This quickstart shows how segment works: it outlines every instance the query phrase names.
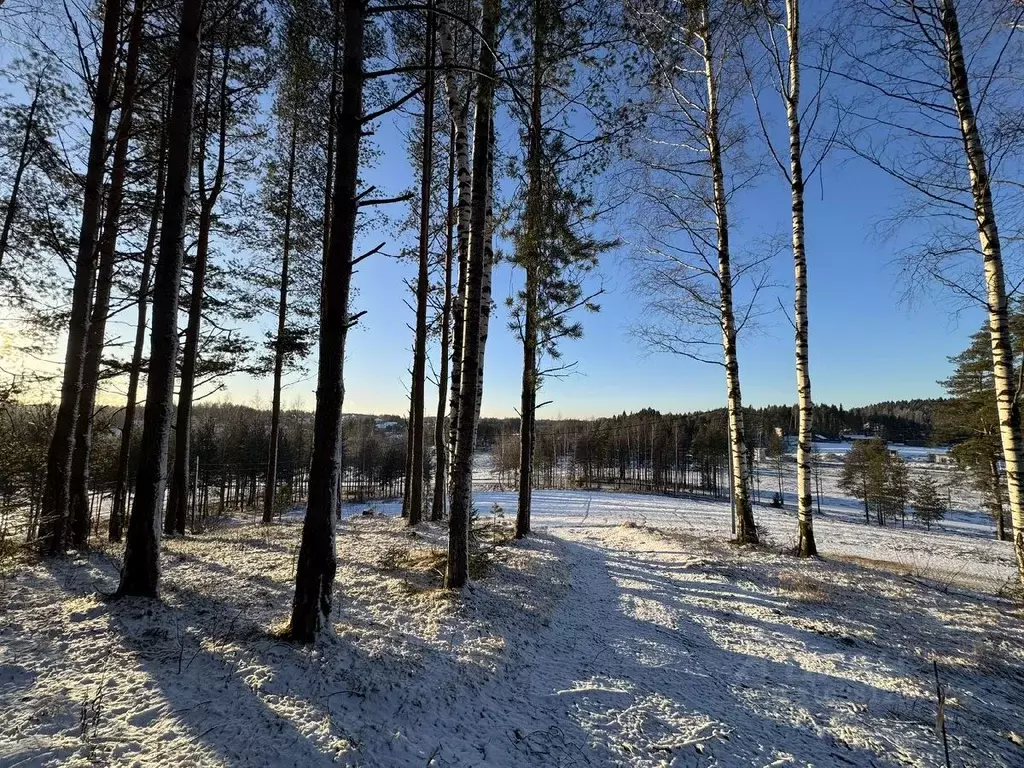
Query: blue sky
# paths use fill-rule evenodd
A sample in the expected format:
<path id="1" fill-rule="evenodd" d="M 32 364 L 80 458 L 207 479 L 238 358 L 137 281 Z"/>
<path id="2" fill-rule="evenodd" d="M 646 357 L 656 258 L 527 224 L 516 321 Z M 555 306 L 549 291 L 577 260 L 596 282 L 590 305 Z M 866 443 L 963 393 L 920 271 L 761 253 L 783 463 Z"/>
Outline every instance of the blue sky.
<path id="1" fill-rule="evenodd" d="M 807 247 L 809 260 L 812 386 L 815 401 L 856 405 L 880 400 L 938 396 L 943 392 L 936 382 L 950 373 L 947 358 L 961 350 L 983 319 L 977 307 L 958 313 L 950 297 L 931 296 L 910 305 L 900 302 L 907 286 L 901 279 L 897 255 L 914 233 L 913 223 L 892 235 L 881 235 L 878 224 L 905 197 L 905 190 L 880 171 L 836 154 L 823 167 L 821 179 L 809 184 L 807 198 Z M 565 358 L 578 361 L 577 375 L 546 382 L 541 399 L 554 401 L 542 410 L 542 416 L 591 417 L 650 407 L 663 411 L 684 411 L 724 406 L 723 369 L 664 354 L 649 354 L 629 332 L 643 311 L 641 299 L 631 290 L 631 226 L 627 215 L 614 215 L 603 224 L 608 233 L 623 238 L 624 246 L 604 255 L 593 285 L 604 285 L 600 314 L 586 316 L 584 339 L 564 345 Z M 357 307 L 368 312 L 349 337 L 346 373 L 346 412 L 406 413 L 413 314 L 404 302 L 404 280 L 414 277 L 415 264 L 377 256 L 361 264 L 354 281 Z M 739 341 L 743 399 L 750 405 L 790 403 L 796 400 L 791 326 L 782 311 L 777 311 Z M 494 416 L 512 416 L 518 404 L 521 355 L 516 339 L 508 329 L 504 299 L 514 291 L 519 278 L 507 264 L 497 266 L 494 278 L 495 307 L 487 350 L 483 413 Z M 770 175 L 731 212 L 738 239 L 772 235 L 789 236 L 789 188 Z M 417 184 L 396 126 L 383 124 L 374 139 L 383 151 L 381 160 L 364 175 L 385 195 Z M 239 402 L 270 402 L 270 379 L 228 378 L 219 397 Z M 315 358 L 304 376 L 292 376 L 284 394 L 285 404 L 314 407 Z M 779 298 L 788 308 L 792 302 L 792 257 L 784 248 L 773 266 Z M 410 241 L 413 233 L 365 231 L 362 240 L 368 247 L 388 238 L 391 253 Z M 499 125 L 499 141 L 512 145 L 517 141 L 513 127 Z M 435 408 L 436 394 L 428 387 L 428 412 Z M 514 194 L 512 181 L 501 182 L 502 194 Z M 261 337 L 271 318 L 250 329 Z"/>
<path id="2" fill-rule="evenodd" d="M 860 162 L 840 162 L 838 156 L 825 166 L 821 182 L 809 185 L 807 199 L 807 245 L 809 257 L 812 385 L 815 401 L 853 405 L 881 400 L 937 396 L 942 392 L 936 381 L 949 374 L 947 357 L 960 351 L 983 318 L 976 308 L 956 314 L 949 302 L 927 297 L 909 305 L 901 301 L 906 287 L 895 255 L 913 230 L 882 236 L 877 223 L 902 199 L 905 191 L 886 175 Z M 648 353 L 629 332 L 642 311 L 640 299 L 632 292 L 628 217 L 609 219 L 607 228 L 627 241 L 624 246 L 603 256 L 596 284 L 604 284 L 601 313 L 585 315 L 585 338 L 564 346 L 565 358 L 578 360 L 578 375 L 547 382 L 541 400 L 552 400 L 544 416 L 590 417 L 652 407 L 664 411 L 683 411 L 724 406 L 724 374 L 721 368 L 670 355 Z M 416 266 L 382 257 L 363 262 L 355 279 L 358 307 L 369 311 L 349 338 L 346 374 L 347 412 L 401 413 L 406 412 L 413 312 L 402 303 L 403 279 L 413 277 Z M 778 310 L 739 342 L 744 401 L 752 405 L 795 402 L 795 381 L 791 329 L 787 317 Z M 495 306 L 487 349 L 483 413 L 494 416 L 513 416 L 519 400 L 520 352 L 516 339 L 507 328 L 508 312 L 502 302 L 515 288 L 517 276 L 507 263 L 496 268 L 494 279 Z M 789 233 L 789 188 L 771 177 L 746 195 L 735 217 L 740 229 L 751 236 Z M 383 190 L 398 190 L 411 183 L 404 154 L 384 132 L 379 139 L 389 151 L 368 177 Z M 235 379 L 230 380 L 226 396 L 234 400 L 269 399 L 269 382 Z M 783 249 L 772 268 L 781 288 L 776 293 L 787 307 L 792 303 L 791 255 Z M 313 406 L 313 380 L 309 377 L 290 386 L 284 402 Z M 367 231 L 365 242 L 384 239 Z M 427 403 L 437 402 L 432 388 Z"/>
<path id="3" fill-rule="evenodd" d="M 939 381 L 950 373 L 948 357 L 959 352 L 983 321 L 982 310 L 933 289 L 909 304 L 902 299 L 910 287 L 901 275 L 900 252 L 921 235 L 920 224 L 910 220 L 891 232 L 880 224 L 906 201 L 908 191 L 884 172 L 835 151 L 807 187 L 807 249 L 809 264 L 810 353 L 814 400 L 853 406 L 881 400 L 941 396 Z M 661 353 L 650 354 L 630 332 L 643 312 L 643 300 L 632 291 L 632 229 L 628 212 L 608 217 L 602 233 L 622 238 L 624 246 L 603 256 L 594 285 L 604 285 L 600 314 L 586 314 L 584 339 L 564 345 L 565 359 L 578 360 L 577 375 L 545 382 L 540 401 L 553 401 L 542 410 L 542 416 L 591 417 L 651 407 L 668 413 L 724 406 L 724 369 Z M 402 301 L 403 280 L 414 276 L 415 265 L 377 257 L 361 265 L 355 280 L 358 307 L 369 311 L 349 338 L 346 373 L 347 412 L 406 413 L 413 313 Z M 778 309 L 740 339 L 740 363 L 744 401 L 751 405 L 791 403 L 796 400 L 792 329 L 787 315 Z M 496 268 L 493 286 L 495 305 L 486 357 L 483 414 L 493 416 L 514 416 L 519 402 L 521 351 L 508 323 L 504 299 L 515 291 L 520 277 L 505 263 Z M 790 225 L 790 189 L 772 169 L 756 187 L 743 193 L 731 211 L 735 242 L 778 235 L 788 244 Z M 384 150 L 382 162 L 366 173 L 368 181 L 389 192 L 407 188 L 416 182 L 394 127 L 383 126 L 375 139 Z M 766 299 L 767 306 L 792 305 L 792 258 L 788 247 L 781 250 L 772 268 L 778 290 Z M 231 381 L 228 395 L 234 399 L 269 398 L 269 382 Z M 285 400 L 312 406 L 312 378 L 293 385 Z M 512 146 L 518 141 L 513 125 L 499 123 L 499 142 Z M 514 183 L 506 179 L 500 185 L 505 197 L 515 193 Z M 437 397 L 431 387 L 427 392 L 428 412 L 433 412 Z M 363 238 L 371 246 L 384 237 L 368 231 Z M 827 16 L 829 4 L 816 10 Z"/>

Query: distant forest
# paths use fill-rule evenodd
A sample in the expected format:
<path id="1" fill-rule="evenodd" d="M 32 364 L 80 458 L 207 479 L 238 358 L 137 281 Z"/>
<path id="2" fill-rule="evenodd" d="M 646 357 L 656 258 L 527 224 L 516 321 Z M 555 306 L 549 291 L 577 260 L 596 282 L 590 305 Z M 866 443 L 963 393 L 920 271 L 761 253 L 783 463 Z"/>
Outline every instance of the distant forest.
<path id="1" fill-rule="evenodd" d="M 932 444 L 933 415 L 937 406 L 945 401 L 941 398 L 881 402 L 847 409 L 843 405 L 815 404 L 814 409 L 813 433 L 818 439 L 839 440 L 845 435 L 870 434 L 892 442 L 925 445 Z M 562 432 L 576 427 L 579 431 L 612 430 L 619 426 L 632 426 L 639 421 L 674 424 L 691 434 L 719 423 L 724 431 L 727 416 L 725 408 L 712 410 L 667 415 L 649 408 L 635 413 L 586 420 L 568 419 L 538 419 L 538 429 L 547 432 Z M 779 428 L 787 435 L 796 435 L 799 414 L 796 404 L 744 409 L 744 420 L 747 430 L 747 441 L 751 444 L 766 443 L 769 435 Z M 501 435 L 519 431 L 519 418 L 482 418 L 479 427 L 479 445 L 492 445 Z"/>

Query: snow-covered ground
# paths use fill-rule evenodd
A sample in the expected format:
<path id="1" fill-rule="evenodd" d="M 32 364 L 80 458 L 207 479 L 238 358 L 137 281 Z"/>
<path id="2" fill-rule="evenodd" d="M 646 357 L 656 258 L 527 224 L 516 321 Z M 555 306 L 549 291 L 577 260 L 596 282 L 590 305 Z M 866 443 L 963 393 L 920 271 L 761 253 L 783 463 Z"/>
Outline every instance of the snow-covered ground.
<path id="1" fill-rule="evenodd" d="M 1013 574 L 1010 546 L 965 528 L 931 532 L 864 526 L 854 503 L 827 504 L 815 527 L 825 560 L 806 562 L 775 551 L 732 547 L 728 503 L 624 494 L 549 491 L 535 493 L 534 538 L 498 547 L 461 598 L 438 589 L 446 532 L 430 523 L 410 532 L 379 503 L 373 516 L 357 514 L 370 505 L 353 506 L 340 526 L 335 630 L 312 650 L 281 643 L 272 631 L 288 614 L 301 514 L 268 529 L 230 521 L 204 535 L 165 542 L 164 600 L 105 603 L 98 595 L 116 585 L 116 556 L 98 552 L 83 558 L 23 565 L 0 579 L 0 766 L 37 765 L 661 766 L 936 766 L 944 763 L 937 734 L 934 661 L 947 692 L 946 723 L 953 766 L 1024 766 L 1024 624 L 1020 604 L 997 594 Z M 793 511 L 757 508 L 758 522 L 777 544 L 787 545 L 796 533 Z M 514 494 L 478 493 L 479 522 L 515 515 Z"/>

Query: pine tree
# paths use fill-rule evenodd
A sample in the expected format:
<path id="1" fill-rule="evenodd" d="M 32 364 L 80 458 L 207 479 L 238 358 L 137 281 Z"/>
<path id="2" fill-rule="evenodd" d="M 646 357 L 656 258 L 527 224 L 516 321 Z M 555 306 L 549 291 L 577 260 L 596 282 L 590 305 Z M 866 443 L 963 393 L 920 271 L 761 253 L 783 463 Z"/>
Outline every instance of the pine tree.
<path id="1" fill-rule="evenodd" d="M 944 498 L 938 489 L 932 473 L 924 472 L 913 482 L 911 500 L 914 510 L 915 519 L 926 526 L 930 530 L 931 525 L 940 520 L 944 519 L 947 510 Z"/>
<path id="2" fill-rule="evenodd" d="M 937 440 L 955 443 L 949 452 L 959 468 L 969 477 L 972 485 L 982 494 L 985 506 L 996 523 L 997 538 L 1003 540 L 1007 537 L 1005 521 L 1005 478 L 1002 471 L 1002 448 L 999 431 L 999 420 L 992 374 L 992 356 L 989 332 L 984 327 L 972 336 L 970 344 L 964 351 L 949 360 L 955 367 L 953 374 L 942 383 L 950 398 L 939 405 L 935 414 L 934 435 Z"/>
<path id="3" fill-rule="evenodd" d="M 192 152 L 193 118 L 203 5 L 202 0 L 183 0 L 174 79 L 174 89 L 168 129 L 167 173 L 158 256 L 154 272 L 153 314 L 147 396 L 140 450 L 146 460 L 141 462 L 136 481 L 136 492 L 127 530 L 125 555 L 117 594 L 157 597 L 160 577 L 160 523 L 167 466 L 167 454 L 171 421 L 173 388 L 178 341 L 177 316 L 186 223 L 191 182 L 190 163 Z"/>
<path id="4" fill-rule="evenodd" d="M 271 523 L 275 514 L 281 438 L 282 383 L 285 370 L 307 356 L 313 346 L 310 322 L 317 311 L 319 266 L 322 244 L 316 210 L 319 195 L 317 171 L 322 109 L 318 101 L 325 73 L 315 66 L 312 34 L 316 28 L 317 14 L 304 2 L 297 0 L 288 7 L 280 46 L 281 76 L 277 86 L 275 109 L 277 136 L 275 152 L 268 163 L 263 192 L 263 204 L 270 219 L 271 232 L 260 232 L 259 250 L 265 250 L 268 239 L 274 250 L 274 261 L 279 261 L 279 271 L 267 281 L 277 290 L 272 308 L 277 317 L 276 329 L 266 342 L 272 357 L 268 362 L 273 374 L 269 446 L 263 505 L 263 523 Z M 265 260 L 262 256 L 252 268 L 256 271 Z"/>
<path id="5" fill-rule="evenodd" d="M 839 485 L 846 492 L 864 503 L 865 524 L 870 524 L 870 507 L 877 498 L 880 490 L 878 483 L 878 473 L 877 468 L 881 460 L 881 456 L 886 450 L 884 442 L 878 439 L 855 441 L 843 460 L 843 469 Z"/>
<path id="6" fill-rule="evenodd" d="M 83 197 L 68 336 L 66 347 L 59 407 L 47 461 L 47 476 L 38 542 L 41 551 L 52 554 L 62 553 L 68 547 L 72 460 L 86 357 L 88 327 L 92 304 L 93 285 L 103 199 L 103 186 L 110 119 L 113 109 L 114 78 L 122 9 L 121 0 L 109 0 L 105 5 L 93 96 L 93 107 Z"/>
<path id="7" fill-rule="evenodd" d="M 199 116 L 195 165 L 197 194 L 199 198 L 195 253 L 188 299 L 188 318 L 183 346 L 176 417 L 174 461 L 164 525 L 165 534 L 184 534 L 190 485 L 190 467 L 191 410 L 201 366 L 200 352 L 203 311 L 207 307 L 211 261 L 211 242 L 222 196 L 232 183 L 240 183 L 239 175 L 248 171 L 253 156 L 245 150 L 258 126 L 250 125 L 258 95 L 266 85 L 269 72 L 267 58 L 269 30 L 263 6 L 254 0 L 225 0 L 226 6 L 220 12 L 209 10 L 210 28 L 205 30 L 203 90 Z"/>
<path id="8" fill-rule="evenodd" d="M 884 496 L 885 514 L 894 523 L 898 518 L 905 527 L 905 512 L 910 493 L 909 471 L 906 462 L 897 452 L 887 452 L 886 473 L 883 492 Z"/>
<path id="9" fill-rule="evenodd" d="M 69 485 L 71 544 L 80 551 L 87 547 L 90 524 L 89 491 L 89 473 L 91 457 L 93 416 L 101 369 L 103 351 L 117 256 L 117 242 L 125 193 L 128 159 L 129 142 L 133 137 L 133 125 L 136 99 L 139 88 L 139 68 L 146 12 L 145 0 L 136 0 L 131 16 L 127 50 L 122 81 L 122 88 L 110 179 L 107 191 L 101 236 L 98 242 L 98 265 L 82 372 L 82 380 Z"/>
<path id="10" fill-rule="evenodd" d="M 524 271 L 524 288 L 507 301 L 513 315 L 511 327 L 524 345 L 520 409 L 519 488 L 516 537 L 529 533 L 533 478 L 533 455 L 536 439 L 537 396 L 544 374 L 557 375 L 573 366 L 555 362 L 551 370 L 541 371 L 540 358 L 545 354 L 554 361 L 560 361 L 559 341 L 582 336 L 582 323 L 570 319 L 574 309 L 598 310 L 594 300 L 601 290 L 586 296 L 583 282 L 597 263 L 598 254 L 613 244 L 598 241 L 586 231 L 592 226 L 594 202 L 585 192 L 604 167 L 610 135 L 607 125 L 597 124 L 598 137 L 575 138 L 573 120 L 583 113 L 601 118 L 606 86 L 600 79 L 605 70 L 589 59 L 587 52 L 597 48 L 611 26 L 600 4 L 562 2 L 558 0 L 534 0 L 522 9 L 522 26 L 530 32 L 522 56 L 528 77 L 521 90 L 530 92 L 530 109 L 525 124 L 524 173 L 526 184 L 516 228 L 514 263 Z M 585 75 L 578 72 L 581 60 L 591 65 Z M 577 89 L 587 94 L 581 99 L 567 95 Z"/>

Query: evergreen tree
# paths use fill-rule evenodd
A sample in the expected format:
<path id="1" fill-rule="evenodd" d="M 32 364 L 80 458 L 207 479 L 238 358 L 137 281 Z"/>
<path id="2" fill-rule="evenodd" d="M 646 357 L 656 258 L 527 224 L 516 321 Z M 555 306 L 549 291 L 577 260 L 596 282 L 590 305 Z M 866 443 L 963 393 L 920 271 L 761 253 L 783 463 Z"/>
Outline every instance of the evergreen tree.
<path id="1" fill-rule="evenodd" d="M 950 397 L 935 410 L 935 438 L 942 441 L 954 443 L 950 453 L 960 470 L 966 474 L 974 488 L 982 494 L 985 507 L 996 523 L 997 537 L 1001 540 L 1007 539 L 1006 522 L 1006 484 L 1002 460 L 1002 447 L 992 370 L 992 354 L 988 328 L 973 334 L 969 347 L 949 360 L 955 367 L 953 374 L 941 383 Z M 1016 328 L 1020 323 L 1020 314 L 1015 312 L 1012 325 Z"/>
<path id="2" fill-rule="evenodd" d="M 268 368 L 273 371 L 268 459 L 264 493 L 263 523 L 271 522 L 275 513 L 281 429 L 282 380 L 286 369 L 294 367 L 311 352 L 313 341 L 312 320 L 318 311 L 322 220 L 320 184 L 323 176 L 318 154 L 323 113 L 318 100 L 331 74 L 315 64 L 313 39 L 320 16 L 307 0 L 294 0 L 281 11 L 286 15 L 277 46 L 280 63 L 274 110 L 276 127 L 274 151 L 268 157 L 261 196 L 268 222 L 259 232 L 258 256 L 251 268 L 273 295 L 268 303 L 277 317 L 276 330 L 267 336 Z M 266 267 L 268 249 L 278 269 L 268 275 Z"/>
<path id="3" fill-rule="evenodd" d="M 912 489 L 911 502 L 913 506 L 915 519 L 926 526 L 930 530 L 931 525 L 940 520 L 944 519 L 947 510 L 944 498 L 938 489 L 931 472 L 924 472 L 915 481 Z"/>
<path id="4" fill-rule="evenodd" d="M 894 522 L 898 519 L 905 526 L 905 512 L 910 493 L 909 471 L 906 461 L 896 452 L 887 452 L 885 466 L 886 472 L 883 489 L 884 501 L 884 516 Z"/>

